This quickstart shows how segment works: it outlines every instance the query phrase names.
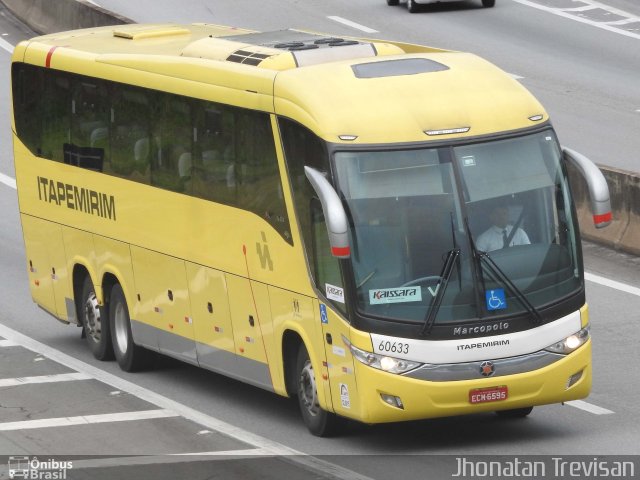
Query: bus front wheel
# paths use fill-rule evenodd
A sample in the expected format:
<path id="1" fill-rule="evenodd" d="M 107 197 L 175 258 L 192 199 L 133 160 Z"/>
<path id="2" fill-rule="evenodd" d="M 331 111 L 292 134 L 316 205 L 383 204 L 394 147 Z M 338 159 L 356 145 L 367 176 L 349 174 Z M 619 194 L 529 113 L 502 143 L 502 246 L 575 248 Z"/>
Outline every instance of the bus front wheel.
<path id="1" fill-rule="evenodd" d="M 122 289 L 119 284 L 115 284 L 112 289 L 110 297 L 109 308 L 109 321 L 111 328 L 111 334 L 113 341 L 113 350 L 117 361 L 122 370 L 129 372 L 133 372 L 147 368 L 151 363 L 153 356 L 152 352 L 142 347 L 135 345 L 132 335 L 130 318 L 127 303 Z"/>
<path id="2" fill-rule="evenodd" d="M 319 405 L 315 372 L 305 345 L 301 345 L 298 353 L 296 367 L 296 388 L 299 405 L 304 422 L 311 433 L 316 436 L 323 437 L 327 437 L 335 435 L 339 433 L 343 424 L 344 420 L 333 414 L 322 409 Z"/>
<path id="3" fill-rule="evenodd" d="M 84 280 L 81 297 L 80 314 L 85 337 L 88 345 L 94 357 L 99 360 L 103 361 L 113 359 L 113 355 L 108 318 L 103 309 L 99 304 L 91 278 L 88 274 Z"/>

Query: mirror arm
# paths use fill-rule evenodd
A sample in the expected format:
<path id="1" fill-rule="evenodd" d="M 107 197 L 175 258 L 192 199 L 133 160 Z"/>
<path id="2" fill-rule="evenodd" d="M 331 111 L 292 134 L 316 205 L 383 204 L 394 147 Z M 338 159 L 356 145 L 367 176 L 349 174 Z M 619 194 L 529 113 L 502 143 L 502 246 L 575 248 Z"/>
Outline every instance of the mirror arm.
<path id="1" fill-rule="evenodd" d="M 348 223 L 347 216 L 340 199 L 334 188 L 322 173 L 310 167 L 304 166 L 305 174 L 321 202 L 329 237 L 332 256 L 339 258 L 348 258 L 350 255 L 350 248 L 348 234 Z"/>
<path id="2" fill-rule="evenodd" d="M 604 176 L 598 167 L 589 159 L 585 156 L 569 148 L 563 148 L 563 152 L 566 159 L 569 162 L 577 169 L 586 182 L 589 191 L 590 201 L 594 225 L 597 228 L 602 228 L 608 226 L 612 220 L 612 215 L 609 190 L 608 185 Z"/>

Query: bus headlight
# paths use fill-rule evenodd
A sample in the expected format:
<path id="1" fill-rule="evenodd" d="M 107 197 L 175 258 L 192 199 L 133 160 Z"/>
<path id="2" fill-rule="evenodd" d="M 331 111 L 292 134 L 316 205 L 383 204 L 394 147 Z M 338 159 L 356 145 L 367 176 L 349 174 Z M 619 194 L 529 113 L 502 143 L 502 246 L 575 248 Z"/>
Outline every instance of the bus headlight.
<path id="1" fill-rule="evenodd" d="M 590 338 L 589 325 L 576 333 L 571 335 L 560 341 L 548 346 L 545 350 L 555 353 L 568 354 L 574 351 L 585 343 Z"/>
<path id="2" fill-rule="evenodd" d="M 397 374 L 401 374 L 414 369 L 422 365 L 421 363 L 374 353 L 365 351 L 354 346 L 343 336 L 343 340 L 345 344 L 350 350 L 354 357 L 359 361 L 365 365 L 391 373 Z"/>

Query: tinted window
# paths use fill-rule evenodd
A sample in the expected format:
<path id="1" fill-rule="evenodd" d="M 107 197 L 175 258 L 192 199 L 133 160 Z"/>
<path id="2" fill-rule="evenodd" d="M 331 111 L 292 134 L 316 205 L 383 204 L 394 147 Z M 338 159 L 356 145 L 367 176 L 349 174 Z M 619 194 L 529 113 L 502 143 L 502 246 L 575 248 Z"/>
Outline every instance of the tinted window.
<path id="1" fill-rule="evenodd" d="M 292 243 L 269 114 L 133 86 L 17 63 L 13 67 L 14 112 L 17 135 L 34 154 L 40 157 L 106 173 L 112 175 L 240 208 L 253 212 L 272 225 L 287 242 Z"/>

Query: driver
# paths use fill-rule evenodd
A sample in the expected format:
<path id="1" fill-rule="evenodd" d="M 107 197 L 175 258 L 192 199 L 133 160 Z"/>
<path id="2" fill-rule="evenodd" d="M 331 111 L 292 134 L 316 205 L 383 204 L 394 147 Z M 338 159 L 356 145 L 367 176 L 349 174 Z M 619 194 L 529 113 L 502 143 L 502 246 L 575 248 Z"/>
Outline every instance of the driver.
<path id="1" fill-rule="evenodd" d="M 492 226 L 480 235 L 476 243 L 476 247 L 480 251 L 488 252 L 516 245 L 523 245 L 531 243 L 528 236 L 523 229 L 519 228 L 512 235 L 513 225 L 509 224 L 508 208 L 503 205 L 498 205 L 490 212 L 489 216 Z M 508 242 L 509 236 L 511 238 Z"/>

